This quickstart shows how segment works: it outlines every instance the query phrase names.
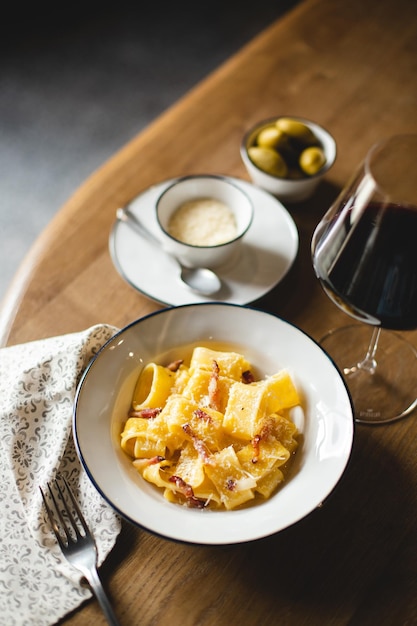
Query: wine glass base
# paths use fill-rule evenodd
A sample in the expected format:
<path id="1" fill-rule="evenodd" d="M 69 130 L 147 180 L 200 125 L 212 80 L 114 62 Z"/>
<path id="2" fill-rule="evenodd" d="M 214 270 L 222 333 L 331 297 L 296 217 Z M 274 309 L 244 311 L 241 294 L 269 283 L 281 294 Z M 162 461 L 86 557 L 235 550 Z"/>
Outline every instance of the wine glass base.
<path id="1" fill-rule="evenodd" d="M 372 369 L 362 366 L 371 338 L 372 328 L 364 324 L 352 324 L 328 332 L 320 341 L 321 346 L 325 349 L 340 371 L 350 392 L 353 404 L 355 421 L 359 423 L 378 425 L 395 421 L 410 414 L 417 406 L 417 350 L 401 336 L 394 332 L 382 330 L 379 339 L 376 354 L 376 368 Z"/>

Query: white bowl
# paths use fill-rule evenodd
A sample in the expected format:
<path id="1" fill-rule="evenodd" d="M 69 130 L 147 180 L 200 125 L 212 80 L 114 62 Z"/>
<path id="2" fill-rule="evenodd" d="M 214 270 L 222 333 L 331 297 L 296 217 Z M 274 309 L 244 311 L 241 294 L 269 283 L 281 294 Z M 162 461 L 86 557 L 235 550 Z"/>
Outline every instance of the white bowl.
<path id="1" fill-rule="evenodd" d="M 253 183 L 269 192 L 283 202 L 299 202 L 307 200 L 315 191 L 320 181 L 332 166 L 336 158 L 336 143 L 330 133 L 321 126 L 305 118 L 293 116 L 277 116 L 259 122 L 247 131 L 242 141 L 240 149 L 241 157 Z M 281 117 L 290 117 L 294 120 L 301 122 L 311 129 L 319 141 L 325 153 L 326 163 L 316 174 L 295 179 L 283 178 L 267 173 L 258 167 L 250 158 L 248 154 L 248 148 L 254 145 L 259 132 L 264 128 L 276 122 Z"/>
<path id="2" fill-rule="evenodd" d="M 165 309 L 136 321 L 120 331 L 103 347 L 85 371 L 77 391 L 74 410 L 73 431 L 79 457 L 94 485 L 115 510 L 132 523 L 169 539 L 198 544 L 230 544 L 250 541 L 276 533 L 302 519 L 322 503 L 336 486 L 347 465 L 353 441 L 354 423 L 351 401 L 342 377 L 326 353 L 302 331 L 274 315 L 238 305 L 217 303 L 203 303 Z M 138 373 L 145 364 L 162 354 L 196 342 L 206 342 L 212 340 L 239 346 L 242 352 L 262 373 L 270 374 L 287 367 L 303 399 L 303 411 L 295 417 L 303 439 L 294 457 L 291 475 L 270 499 L 250 507 L 228 511 L 198 510 L 168 502 L 159 490 L 142 478 L 120 446 L 120 435 L 130 404 Z"/>
<path id="3" fill-rule="evenodd" d="M 251 200 L 242 188 L 237 186 L 228 178 L 216 175 L 190 175 L 178 179 L 161 193 L 156 203 L 156 216 L 161 232 L 162 245 L 168 252 L 179 259 L 187 267 L 204 267 L 215 268 L 227 262 L 236 254 L 241 241 L 252 224 L 254 208 Z M 192 245 L 179 240 L 172 236 L 169 231 L 169 221 L 175 211 L 187 201 L 210 198 L 224 203 L 233 213 L 236 225 L 236 234 L 225 242 L 214 245 Z"/>

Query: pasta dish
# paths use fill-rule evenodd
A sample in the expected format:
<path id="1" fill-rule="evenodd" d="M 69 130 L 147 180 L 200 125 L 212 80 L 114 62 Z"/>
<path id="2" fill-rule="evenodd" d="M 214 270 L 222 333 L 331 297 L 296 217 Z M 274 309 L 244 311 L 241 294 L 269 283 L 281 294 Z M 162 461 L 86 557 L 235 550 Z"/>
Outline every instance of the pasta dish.
<path id="1" fill-rule="evenodd" d="M 241 353 L 214 349 L 197 345 L 192 351 L 189 365 L 182 360 L 172 362 L 165 366 L 152 362 L 147 364 L 140 373 L 133 394 L 131 408 L 121 435 L 121 447 L 132 459 L 132 463 L 144 479 L 162 489 L 165 498 L 169 501 L 194 507 L 232 510 L 257 498 L 269 498 L 283 481 L 288 463 L 297 448 L 298 431 L 290 416 L 290 409 L 300 404 L 299 395 L 288 371 L 284 370 L 256 381 L 251 365 Z"/>

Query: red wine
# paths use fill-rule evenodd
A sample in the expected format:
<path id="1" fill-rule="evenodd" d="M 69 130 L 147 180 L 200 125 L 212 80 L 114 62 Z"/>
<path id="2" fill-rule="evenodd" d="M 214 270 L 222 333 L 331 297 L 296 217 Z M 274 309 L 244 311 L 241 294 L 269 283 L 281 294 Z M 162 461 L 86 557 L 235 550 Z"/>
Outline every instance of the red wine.
<path id="1" fill-rule="evenodd" d="M 326 292 L 343 310 L 365 322 L 379 324 L 384 328 L 400 330 L 409 330 L 417 328 L 417 207 L 372 203 L 360 211 L 350 208 L 338 213 L 321 234 L 316 245 L 314 257 L 314 269 Z"/>

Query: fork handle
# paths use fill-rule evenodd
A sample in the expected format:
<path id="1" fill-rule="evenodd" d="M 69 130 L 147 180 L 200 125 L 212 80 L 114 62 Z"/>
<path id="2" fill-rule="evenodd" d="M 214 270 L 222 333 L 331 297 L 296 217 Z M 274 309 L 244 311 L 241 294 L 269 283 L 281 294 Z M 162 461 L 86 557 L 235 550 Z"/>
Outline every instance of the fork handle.
<path id="1" fill-rule="evenodd" d="M 84 572 L 87 579 L 96 598 L 99 603 L 102 610 L 110 626 L 120 626 L 120 622 L 118 621 L 104 589 L 100 578 L 97 569 L 94 568 L 85 572 Z"/>

